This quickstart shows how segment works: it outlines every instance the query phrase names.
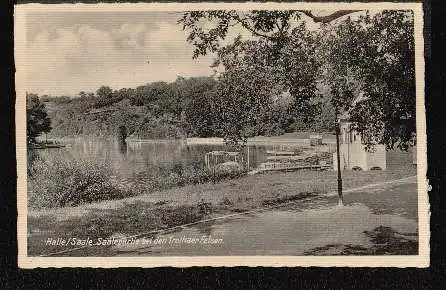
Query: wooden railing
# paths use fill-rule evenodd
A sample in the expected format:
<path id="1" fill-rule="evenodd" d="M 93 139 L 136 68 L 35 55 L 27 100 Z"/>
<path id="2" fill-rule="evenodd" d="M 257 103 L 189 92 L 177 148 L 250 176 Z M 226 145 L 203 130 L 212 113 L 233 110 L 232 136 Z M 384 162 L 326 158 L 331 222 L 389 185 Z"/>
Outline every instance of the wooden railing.
<path id="1" fill-rule="evenodd" d="M 282 170 L 287 171 L 298 170 L 302 169 L 319 170 L 325 170 L 331 168 L 331 166 L 329 165 L 316 164 L 300 165 L 295 164 L 291 163 L 271 162 L 265 162 L 267 163 L 262 163 L 258 169 L 260 171 L 278 171 Z"/>

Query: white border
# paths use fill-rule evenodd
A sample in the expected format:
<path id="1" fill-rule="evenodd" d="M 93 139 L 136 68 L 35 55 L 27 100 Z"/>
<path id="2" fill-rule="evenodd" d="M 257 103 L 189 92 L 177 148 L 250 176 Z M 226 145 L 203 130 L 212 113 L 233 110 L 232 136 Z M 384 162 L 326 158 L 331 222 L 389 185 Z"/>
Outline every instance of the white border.
<path id="1" fill-rule="evenodd" d="M 17 232 L 18 236 L 18 263 L 20 268 L 51 267 L 99 267 L 103 268 L 122 267 L 154 267 L 169 266 L 180 267 L 203 266 L 267 266 L 276 267 L 305 266 L 336 267 L 340 266 L 357 267 L 429 267 L 429 207 L 427 190 L 428 186 L 426 177 L 427 165 L 425 108 L 424 103 L 424 52 L 422 3 L 277 3 L 269 2 L 267 3 L 172 3 L 104 4 L 61 4 L 55 5 L 33 4 L 16 5 L 14 18 L 15 32 L 16 90 L 16 144 L 18 178 L 17 182 L 18 220 Z M 418 163 L 417 167 L 419 232 L 419 255 L 409 256 L 226 256 L 138 257 L 30 257 L 26 256 L 27 248 L 27 201 L 26 194 L 27 190 L 26 147 L 26 86 L 24 82 L 26 74 L 26 45 L 25 32 L 26 14 L 34 11 L 43 10 L 47 12 L 63 12 L 70 11 L 74 12 L 149 11 L 211 10 L 212 9 L 233 9 L 240 10 L 263 9 L 267 10 L 290 9 L 326 10 L 331 9 L 366 9 L 370 10 L 383 9 L 405 9 L 414 11 L 415 35 L 417 137 L 417 153 Z"/>

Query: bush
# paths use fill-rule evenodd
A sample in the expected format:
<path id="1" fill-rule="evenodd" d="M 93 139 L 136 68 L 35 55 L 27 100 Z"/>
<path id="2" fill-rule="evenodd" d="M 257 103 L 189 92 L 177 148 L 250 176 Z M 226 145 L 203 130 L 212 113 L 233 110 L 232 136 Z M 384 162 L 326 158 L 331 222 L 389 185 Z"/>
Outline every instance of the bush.
<path id="1" fill-rule="evenodd" d="M 213 175 L 214 181 L 218 181 L 226 179 L 230 179 L 237 178 L 243 175 L 245 172 L 242 166 L 239 164 L 235 162 L 229 161 L 231 162 L 226 162 L 218 164 L 214 167 L 214 170 Z"/>
<path id="2" fill-rule="evenodd" d="M 201 167 L 196 164 L 177 163 L 170 165 L 160 164 L 137 174 L 132 183 L 122 180 L 115 176 L 113 171 L 107 162 L 87 159 L 77 159 L 51 155 L 44 158 L 30 154 L 28 163 L 32 164 L 28 169 L 29 183 L 28 198 L 29 206 L 36 208 L 49 207 L 73 206 L 85 203 L 122 198 L 139 194 L 152 192 L 156 190 L 163 190 L 193 184 L 197 184 L 239 177 L 245 173 L 239 164 L 232 162 L 220 164 L 212 171 Z"/>
<path id="3" fill-rule="evenodd" d="M 176 163 L 171 166 L 166 166 L 154 165 L 153 170 L 147 170 L 139 173 L 136 177 L 138 186 L 143 190 L 151 192 L 150 191 L 166 189 L 191 184 L 196 184 L 208 182 L 211 178 L 211 174 L 208 170 L 196 167 L 192 165 L 187 165 L 179 163 Z"/>
<path id="4" fill-rule="evenodd" d="M 192 167 L 188 167 L 187 170 L 183 171 L 183 178 L 186 184 L 196 184 L 208 182 L 210 179 L 211 175 L 209 171 L 205 169 Z"/>
<path id="5" fill-rule="evenodd" d="M 95 201 L 123 198 L 135 194 L 130 185 L 114 177 L 112 171 L 106 162 L 96 161 L 84 159 L 68 159 L 56 156 L 52 156 L 44 159 L 38 158 L 32 162 L 29 177 L 29 181 L 30 189 L 28 195 L 28 199 L 30 207 L 60 207 L 70 205 L 72 206 Z"/>

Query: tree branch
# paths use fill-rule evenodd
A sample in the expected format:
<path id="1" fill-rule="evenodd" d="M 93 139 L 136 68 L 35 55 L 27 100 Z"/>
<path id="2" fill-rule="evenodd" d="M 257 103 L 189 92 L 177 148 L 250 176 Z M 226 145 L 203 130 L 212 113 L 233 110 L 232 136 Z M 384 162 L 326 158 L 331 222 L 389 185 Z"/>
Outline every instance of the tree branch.
<path id="1" fill-rule="evenodd" d="M 239 23 L 246 29 L 256 36 L 266 38 L 272 40 L 276 39 L 275 38 L 269 35 L 263 34 L 258 32 L 252 27 L 247 23 L 247 19 L 245 18 L 239 17 L 241 16 L 236 13 L 234 13 L 233 16 L 234 19 Z"/>
<path id="2" fill-rule="evenodd" d="M 319 23 L 317 22 L 324 23 L 328 23 L 341 17 L 350 14 L 361 11 L 362 10 L 341 10 L 334 12 L 331 14 L 324 16 L 318 16 L 314 15 L 311 11 L 305 10 L 298 10 L 298 11 L 311 18 L 314 22 Z"/>

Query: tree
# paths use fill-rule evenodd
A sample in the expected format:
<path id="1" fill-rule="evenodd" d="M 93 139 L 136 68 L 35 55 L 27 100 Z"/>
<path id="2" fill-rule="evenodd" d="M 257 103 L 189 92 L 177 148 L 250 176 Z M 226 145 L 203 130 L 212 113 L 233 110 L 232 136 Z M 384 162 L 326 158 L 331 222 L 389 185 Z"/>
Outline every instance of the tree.
<path id="1" fill-rule="evenodd" d="M 415 54 L 413 12 L 388 10 L 376 15 L 371 20 L 365 35 L 369 40 L 357 56 L 358 60 L 358 71 L 363 77 L 362 90 L 364 94 L 363 99 L 356 104 L 351 111 L 352 120 L 357 124 L 355 129 L 363 134 L 368 144 L 378 143 L 386 145 L 388 149 L 396 147 L 402 150 L 406 150 L 413 144 L 416 133 Z M 363 23 L 368 23 L 369 19 L 364 19 Z"/>
<path id="2" fill-rule="evenodd" d="M 158 99 L 163 98 L 165 93 L 168 86 L 167 82 L 153 82 L 155 83 L 150 83 L 142 86 L 138 86 L 131 96 L 130 100 L 131 100 L 132 105 L 140 106 L 147 105 L 153 105 Z"/>
<path id="3" fill-rule="evenodd" d="M 353 21 L 349 17 L 338 25 L 323 27 L 320 33 L 320 46 L 319 52 L 326 62 L 322 67 L 323 71 L 322 79 L 330 89 L 328 96 L 335 110 L 336 120 L 340 114 L 347 113 L 353 123 L 352 129 L 360 133 L 366 150 L 373 151 L 375 144 L 384 144 L 388 150 L 396 146 L 405 151 L 413 143 L 416 130 L 415 121 L 415 68 L 413 32 L 413 12 L 407 11 L 385 10 L 371 18 L 368 12 Z M 342 182 L 339 159 L 339 127 L 337 123 L 336 129 L 338 161 L 338 190 L 341 204 L 342 202 Z"/>
<path id="4" fill-rule="evenodd" d="M 96 100 L 95 107 L 98 108 L 110 105 L 113 103 L 114 103 L 113 96 L 113 91 L 110 87 L 106 86 L 101 86 L 96 92 Z"/>
<path id="5" fill-rule="evenodd" d="M 95 96 L 92 92 L 87 93 L 83 91 L 81 91 L 78 98 L 73 98 L 72 102 L 77 105 L 78 109 L 81 114 L 89 112 L 93 107 L 95 107 L 97 100 Z"/>
<path id="6" fill-rule="evenodd" d="M 280 71 L 281 67 L 271 65 L 268 61 L 268 55 L 260 52 L 267 47 L 265 42 L 246 41 L 242 42 L 238 38 L 235 43 L 219 51 L 214 67 L 223 66 L 225 70 L 219 75 L 217 84 L 214 91 L 214 109 L 216 131 L 219 136 L 223 137 L 227 144 L 233 146 L 244 145 L 248 137 L 257 135 L 261 129 L 264 120 L 273 103 L 272 98 L 280 93 L 284 84 L 283 79 L 283 75 Z"/>
<path id="7" fill-rule="evenodd" d="M 396 142 L 403 150 L 415 131 L 415 112 L 413 40 L 413 18 L 408 11 L 383 11 L 372 18 L 367 14 L 354 22 L 348 16 L 346 20 L 331 25 L 333 21 L 357 11 L 337 11 L 325 16 L 315 16 L 311 11 L 289 10 L 287 11 L 251 11 L 247 12 L 229 11 L 196 11 L 184 13 L 179 22 L 189 34 L 187 40 L 195 46 L 194 58 L 212 52 L 218 52 L 224 50 L 220 45 L 227 35 L 230 28 L 238 25 L 251 32 L 252 36 L 268 44 L 264 54 L 269 55 L 269 61 L 274 62 L 276 66 L 283 67 L 287 84 L 292 95 L 298 100 L 299 113 L 313 109 L 316 113 L 318 106 L 316 91 L 318 80 L 329 86 L 329 92 L 324 97 L 329 99 L 335 110 L 336 120 L 341 112 L 349 112 L 357 125 L 355 129 L 364 135 L 369 147 L 377 143 L 385 144 L 392 149 Z M 296 64 L 302 61 L 303 54 L 295 53 L 292 48 L 299 48 L 310 47 L 310 53 L 306 62 L 320 68 L 320 70 L 311 69 L 307 71 L 293 70 Z M 313 21 L 322 23 L 322 33 L 316 32 L 313 38 L 305 35 L 305 24 L 302 20 L 302 16 L 310 17 Z M 342 181 L 338 163 L 338 188 L 340 200 L 342 203 Z M 337 144 L 339 148 L 339 128 L 336 123 Z M 243 43 L 237 37 L 233 44 Z M 366 97 L 359 102 L 360 92 Z M 212 24 L 202 25 L 204 20 Z M 391 83 L 394 77 L 396 82 Z"/>
<path id="8" fill-rule="evenodd" d="M 226 38 L 231 27 L 240 26 L 256 37 L 271 41 L 275 44 L 276 48 L 280 48 L 284 41 L 286 42 L 294 28 L 301 24 L 300 19 L 308 18 L 317 23 L 329 23 L 344 16 L 360 11 L 361 10 L 339 10 L 324 16 L 318 16 L 307 10 L 279 10 L 275 11 L 259 10 L 246 11 L 226 10 L 214 10 L 210 11 L 195 11 L 185 12 L 182 17 L 177 22 L 183 26 L 183 30 L 187 30 L 189 33 L 187 40 L 195 46 L 194 58 L 209 52 L 216 52 L 220 47 L 220 42 Z M 204 21 L 213 25 L 202 25 Z"/>
<path id="9" fill-rule="evenodd" d="M 370 137 L 364 138 L 369 148 L 378 143 L 385 144 L 389 150 L 395 146 L 405 150 L 412 143 L 415 132 L 415 102 L 413 18 L 412 11 L 396 10 L 384 10 L 372 17 L 365 11 L 354 21 L 350 16 L 359 10 L 339 10 L 323 16 L 315 15 L 312 11 L 298 10 L 270 11 L 252 10 L 254 11 L 214 11 L 193 11 L 184 13 L 182 18 L 178 21 L 188 33 L 187 40 L 195 46 L 194 58 L 209 53 L 218 53 L 233 45 L 244 43 L 238 38 L 222 47 L 223 42 L 227 37 L 231 28 L 237 26 L 251 33 L 258 43 L 267 43 L 260 53 L 269 55 L 268 61 L 284 68 L 292 96 L 303 99 L 298 105 L 296 115 L 309 110 L 309 104 L 314 104 L 310 115 L 314 115 L 318 109 L 317 94 L 312 93 L 320 80 L 328 86 L 329 94 L 324 95 L 339 112 L 348 111 L 356 125 L 356 130 Z M 305 47 L 310 47 L 307 62 L 321 67 L 321 71 L 317 72 L 312 66 L 296 66 L 305 54 L 293 53 L 293 49 Z M 305 28 L 305 21 L 310 20 L 321 24 L 321 29 L 311 32 Z M 358 94 L 364 98 L 359 102 Z M 302 83 L 307 90 L 303 92 Z M 311 68 L 305 72 L 306 67 Z"/>
<path id="10" fill-rule="evenodd" d="M 47 114 L 44 104 L 40 102 L 38 95 L 34 94 L 26 93 L 27 103 L 27 140 L 29 144 L 35 143 L 35 138 L 39 136 L 42 132 L 47 133 L 51 131 L 51 121 Z"/>
<path id="11" fill-rule="evenodd" d="M 213 110 L 214 98 L 213 90 L 216 85 L 216 81 L 211 77 L 200 77 L 196 78 L 190 78 L 178 88 L 177 93 L 182 95 L 179 97 L 182 101 L 183 112 L 181 116 L 182 126 L 187 135 L 191 136 L 210 137 L 214 135 L 215 131 L 214 117 L 215 113 Z"/>
<path id="12" fill-rule="evenodd" d="M 388 150 L 397 147 L 405 151 L 413 142 L 413 138 L 416 131 L 415 120 L 415 71 L 413 24 L 413 15 L 411 11 L 397 11 L 393 10 L 380 12 L 371 18 L 368 13 L 354 21 L 348 18 L 336 26 L 324 27 L 320 33 L 322 41 L 320 52 L 325 60 L 323 80 L 330 87 L 331 93 L 330 98 L 335 108 L 342 112 L 348 112 L 356 130 L 362 135 L 367 149 L 373 149 L 374 144 L 385 144 Z"/>
<path id="13" fill-rule="evenodd" d="M 186 12 L 178 22 L 183 25 L 183 29 L 189 32 L 187 40 L 195 46 L 194 58 L 212 52 L 218 54 L 217 65 L 223 64 L 225 70 L 219 84 L 220 89 L 224 94 L 223 98 L 233 98 L 232 102 L 226 103 L 226 108 L 220 106 L 221 111 L 230 110 L 234 111 L 226 114 L 220 114 L 226 119 L 220 120 L 222 135 L 234 142 L 245 140 L 248 134 L 269 132 L 267 130 L 247 131 L 248 127 L 259 126 L 259 117 L 269 114 L 267 109 L 271 94 L 271 89 L 278 89 L 290 93 L 294 99 L 293 108 L 289 111 L 307 122 L 311 121 L 320 110 L 318 105 L 320 97 L 316 89 L 317 83 L 319 60 L 315 58 L 315 49 L 313 36 L 306 28 L 302 18 L 311 18 L 316 22 L 325 23 L 357 11 L 339 11 L 323 17 L 317 16 L 308 11 L 295 10 L 277 11 L 261 11 L 257 10 L 245 12 L 217 10 L 219 11 L 198 11 Z M 241 41 L 240 37 L 235 38 L 233 42 L 228 45 L 221 47 L 220 42 L 226 38 L 231 27 L 239 26 L 251 33 L 256 40 L 252 41 Z M 254 110 L 255 106 L 243 111 L 239 111 L 246 104 L 261 104 L 262 109 Z M 255 77 L 259 77 L 263 80 L 253 86 L 248 83 L 256 83 Z M 249 113 L 252 115 L 246 120 L 242 119 Z M 245 67 L 244 71 L 237 71 L 238 67 Z M 266 79 L 274 88 L 268 87 Z M 261 97 L 265 92 L 270 97 Z M 252 89 L 253 96 L 247 90 Z M 203 22 L 212 23 L 204 26 Z M 250 96 L 257 101 L 249 100 Z M 258 88 L 262 88 L 260 94 Z"/>
<path id="14" fill-rule="evenodd" d="M 229 144 L 233 145 L 239 142 L 243 145 L 247 138 L 257 135 L 276 135 L 287 131 L 287 127 L 291 125 L 296 116 L 301 116 L 306 119 L 310 119 L 313 115 L 314 104 L 310 103 L 317 97 L 317 93 L 314 89 L 314 70 L 318 69 L 312 58 L 312 47 L 308 45 L 288 46 L 283 48 L 279 59 L 275 59 L 274 52 L 266 41 L 259 40 L 255 41 L 250 40 L 246 41 L 236 38 L 234 43 L 223 48 L 219 49 L 214 67 L 223 67 L 224 71 L 220 73 L 215 91 L 215 106 L 216 125 L 218 132 Z M 304 29 L 295 30 L 296 34 L 305 33 Z M 297 60 L 291 59 L 289 55 L 297 56 Z"/>

